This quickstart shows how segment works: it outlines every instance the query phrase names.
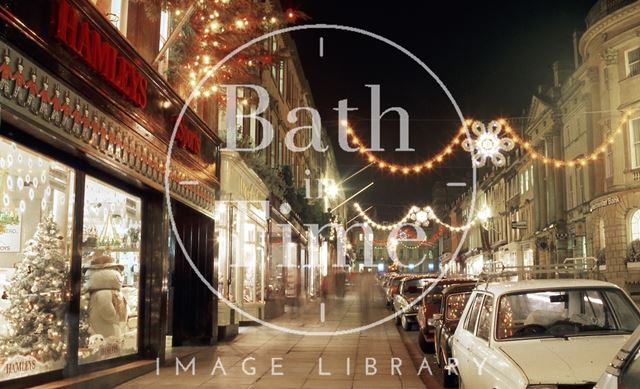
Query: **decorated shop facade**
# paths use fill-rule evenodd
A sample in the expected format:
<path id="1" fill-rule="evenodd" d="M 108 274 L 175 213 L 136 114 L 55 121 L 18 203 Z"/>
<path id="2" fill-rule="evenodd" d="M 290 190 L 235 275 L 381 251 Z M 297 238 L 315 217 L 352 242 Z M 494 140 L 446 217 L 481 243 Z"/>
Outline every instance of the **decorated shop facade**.
<path id="1" fill-rule="evenodd" d="M 0 40 L 0 103 L 2 110 L 0 133 L 0 378 L 0 385 L 30 386 L 147 359 L 151 369 L 157 358 L 164 359 L 166 347 L 214 343 L 217 337 L 217 300 L 193 272 L 192 264 L 211 285 L 216 285 L 214 214 L 215 191 L 219 188 L 219 139 L 194 113 L 187 109 L 173 147 L 168 186 L 171 196 L 171 213 L 164 197 L 164 173 L 170 136 L 183 102 L 151 67 L 89 2 L 68 0 L 39 1 L 0 3 L 0 18 L 5 32 Z M 254 276 L 253 297 L 258 301 L 262 292 Z M 181 241 L 171 234 L 170 212 Z"/>

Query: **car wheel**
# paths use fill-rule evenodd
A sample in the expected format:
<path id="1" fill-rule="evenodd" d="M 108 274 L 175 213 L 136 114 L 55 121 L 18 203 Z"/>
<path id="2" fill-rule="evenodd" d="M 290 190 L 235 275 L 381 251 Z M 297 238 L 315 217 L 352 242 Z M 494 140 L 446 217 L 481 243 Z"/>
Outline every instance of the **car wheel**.
<path id="1" fill-rule="evenodd" d="M 424 337 L 422 330 L 419 330 L 418 333 L 418 343 L 420 348 L 423 353 L 429 353 L 429 348 L 425 338 Z"/>
<path id="2" fill-rule="evenodd" d="M 443 369 L 443 387 L 448 388 L 453 388 L 458 387 L 458 375 L 445 369 Z M 462 384 L 459 388 L 463 388 Z"/>
<path id="3" fill-rule="evenodd" d="M 402 327 L 405 331 L 409 331 L 412 329 L 413 325 L 413 324 L 409 322 L 405 315 L 402 315 L 401 319 L 401 323 Z"/>
<path id="4" fill-rule="evenodd" d="M 419 345 L 424 354 L 433 354 L 435 351 L 434 343 L 427 342 L 427 340 L 426 340 L 422 329 L 418 329 L 419 335 Z"/>

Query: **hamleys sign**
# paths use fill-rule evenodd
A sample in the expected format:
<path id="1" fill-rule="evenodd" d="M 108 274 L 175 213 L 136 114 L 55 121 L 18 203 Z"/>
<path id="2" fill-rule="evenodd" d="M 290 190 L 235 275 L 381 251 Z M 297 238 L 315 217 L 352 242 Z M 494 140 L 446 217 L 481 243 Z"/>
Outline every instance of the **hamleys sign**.
<path id="1" fill-rule="evenodd" d="M 78 56 L 90 67 L 112 86 L 136 106 L 141 108 L 145 107 L 147 100 L 147 88 L 148 82 L 140 73 L 136 67 L 108 42 L 104 40 L 100 33 L 91 27 L 88 21 L 81 21 L 77 10 L 71 7 L 66 0 L 60 0 L 54 33 L 56 38 L 71 51 Z"/>

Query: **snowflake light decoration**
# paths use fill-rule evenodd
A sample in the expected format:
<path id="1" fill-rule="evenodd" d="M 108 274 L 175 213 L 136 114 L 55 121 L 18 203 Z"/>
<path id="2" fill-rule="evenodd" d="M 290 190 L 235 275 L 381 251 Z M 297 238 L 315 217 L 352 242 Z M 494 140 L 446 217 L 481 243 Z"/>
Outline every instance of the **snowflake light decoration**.
<path id="1" fill-rule="evenodd" d="M 506 158 L 501 154 L 501 150 L 507 152 L 513 149 L 515 145 L 514 141 L 509 138 L 500 138 L 499 135 L 502 130 L 502 125 L 497 121 L 491 121 L 487 128 L 482 122 L 474 122 L 471 129 L 476 138 L 467 138 L 462 143 L 463 149 L 471 153 L 473 162 L 476 167 L 481 167 L 485 165 L 488 157 L 495 166 L 504 166 L 506 163 Z"/>

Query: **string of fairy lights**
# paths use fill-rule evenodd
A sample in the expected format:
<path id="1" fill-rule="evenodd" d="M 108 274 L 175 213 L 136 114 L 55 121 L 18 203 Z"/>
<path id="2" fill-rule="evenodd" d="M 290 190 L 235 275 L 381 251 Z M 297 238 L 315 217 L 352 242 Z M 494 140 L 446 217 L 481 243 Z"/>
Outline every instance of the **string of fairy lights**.
<path id="1" fill-rule="evenodd" d="M 474 145 L 468 145 L 473 142 L 487 144 L 487 150 L 480 150 L 481 154 L 486 153 L 485 157 L 495 153 L 499 153 L 500 149 L 507 151 L 511 149 L 506 143 L 512 142 L 526 152 L 532 160 L 539 161 L 545 165 L 570 168 L 578 166 L 584 166 L 590 162 L 597 161 L 599 156 L 607 151 L 607 147 L 615 142 L 615 137 L 621 133 L 634 111 L 628 111 L 622 114 L 619 124 L 600 144 L 594 147 L 592 152 L 577 158 L 566 160 L 549 157 L 543 152 L 538 151 L 529 141 L 523 138 L 514 130 L 506 119 L 499 119 L 491 122 L 489 126 L 494 132 L 488 131 L 480 132 L 474 131 L 479 139 L 473 140 L 466 135 L 467 131 L 466 127 L 461 127 L 451 141 L 432 156 L 420 162 L 408 164 L 391 162 L 371 152 L 358 136 L 351 125 L 347 125 L 347 133 L 350 144 L 357 148 L 358 153 L 369 163 L 373 163 L 381 170 L 394 174 L 398 173 L 406 175 L 423 173 L 431 170 L 454 153 L 455 149 L 459 146 L 468 151 L 472 151 Z M 484 125 L 471 119 L 467 119 L 464 126 L 471 126 L 472 131 L 476 127 L 485 129 Z M 491 159 L 499 166 L 504 165 L 504 158 Z M 506 137 L 501 139 L 497 137 L 502 131 Z M 484 158 L 481 163 L 476 163 L 477 168 L 484 165 Z"/>
<path id="2" fill-rule="evenodd" d="M 461 144 L 462 140 L 465 136 L 465 128 L 461 127 L 457 134 L 453 138 L 446 146 L 432 156 L 420 162 L 412 164 L 400 164 L 387 161 L 382 158 L 377 156 L 369 150 L 367 148 L 356 134 L 352 126 L 348 125 L 346 131 L 350 144 L 357 148 L 359 154 L 369 162 L 374 164 L 381 169 L 393 173 L 398 172 L 407 175 L 411 173 L 419 173 L 432 169 L 445 160 L 445 158 L 453 154 L 455 147 Z"/>
<path id="3" fill-rule="evenodd" d="M 375 229 L 383 231 L 391 231 L 402 226 L 410 222 L 416 222 L 421 224 L 432 221 L 453 232 L 461 232 L 469 229 L 478 222 L 487 218 L 487 210 L 483 208 L 476 213 L 475 217 L 465 224 L 460 226 L 454 226 L 445 222 L 437 216 L 433 209 L 430 206 L 420 207 L 412 205 L 406 215 L 396 222 L 385 224 L 380 224 L 367 215 L 358 203 L 354 203 L 354 207 L 359 216 L 370 226 Z"/>

